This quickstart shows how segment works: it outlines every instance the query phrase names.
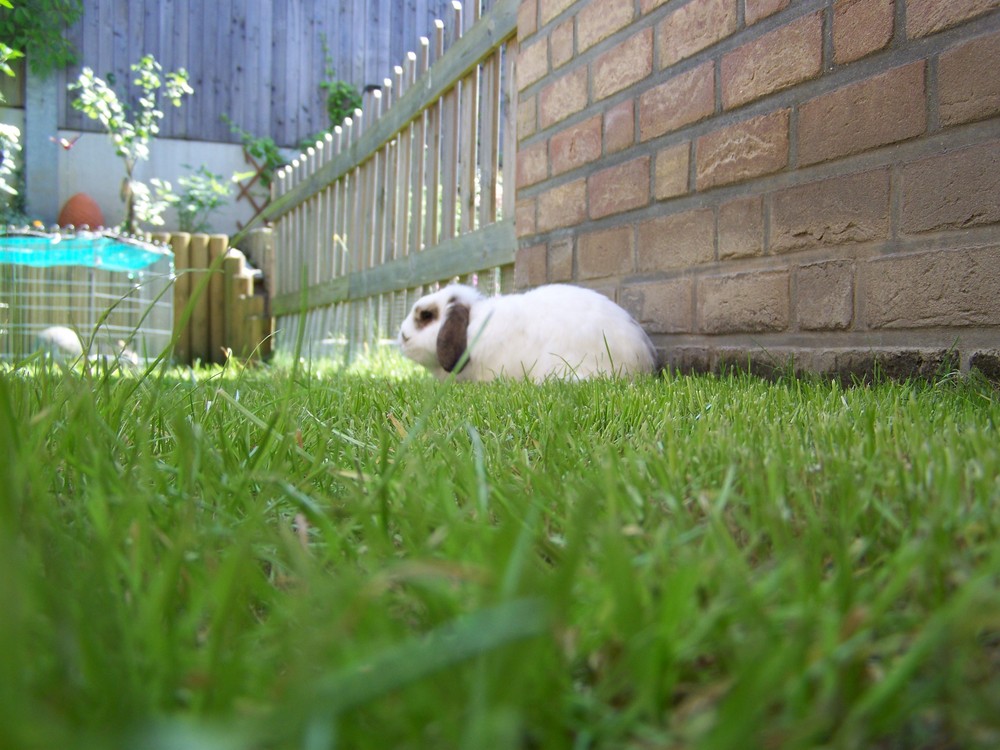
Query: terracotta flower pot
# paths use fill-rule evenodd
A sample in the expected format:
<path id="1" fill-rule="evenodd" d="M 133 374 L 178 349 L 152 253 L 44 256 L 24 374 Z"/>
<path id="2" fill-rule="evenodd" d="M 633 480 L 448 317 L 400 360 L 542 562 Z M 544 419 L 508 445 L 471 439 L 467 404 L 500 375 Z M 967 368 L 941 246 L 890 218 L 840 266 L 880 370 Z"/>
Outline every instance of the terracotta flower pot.
<path id="1" fill-rule="evenodd" d="M 58 216 L 58 225 L 65 227 L 71 225 L 78 228 L 85 225 L 92 228 L 103 227 L 104 223 L 103 213 L 97 203 L 87 194 L 81 192 L 73 195 L 64 204 Z"/>

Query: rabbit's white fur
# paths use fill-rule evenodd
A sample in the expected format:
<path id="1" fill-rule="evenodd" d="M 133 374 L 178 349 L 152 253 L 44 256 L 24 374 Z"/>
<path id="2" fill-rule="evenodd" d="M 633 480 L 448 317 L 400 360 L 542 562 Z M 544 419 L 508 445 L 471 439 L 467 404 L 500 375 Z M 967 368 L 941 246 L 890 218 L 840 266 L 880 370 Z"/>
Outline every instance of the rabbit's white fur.
<path id="1" fill-rule="evenodd" d="M 541 381 L 549 377 L 576 379 L 597 376 L 630 376 L 655 370 L 655 351 L 644 331 L 624 309 L 596 291 L 568 285 L 545 285 L 521 294 L 485 297 L 472 287 L 453 283 L 418 300 L 401 326 L 399 342 L 403 354 L 443 378 L 460 365 L 460 356 L 469 347 L 468 360 L 455 377 L 460 380 L 487 381 L 498 377 L 525 378 Z"/>

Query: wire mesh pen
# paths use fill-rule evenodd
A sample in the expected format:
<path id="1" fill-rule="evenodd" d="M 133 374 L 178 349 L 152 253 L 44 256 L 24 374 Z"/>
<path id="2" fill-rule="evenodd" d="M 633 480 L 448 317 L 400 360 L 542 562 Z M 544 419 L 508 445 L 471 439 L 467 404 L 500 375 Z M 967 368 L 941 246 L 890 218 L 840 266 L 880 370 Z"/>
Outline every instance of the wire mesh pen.
<path id="1" fill-rule="evenodd" d="M 30 355 L 36 349 L 38 334 L 52 326 L 66 326 L 77 333 L 91 355 L 109 353 L 125 345 L 141 359 L 154 359 L 170 345 L 173 322 L 173 297 L 171 285 L 174 278 L 173 253 L 166 247 L 105 231 L 83 231 L 65 230 L 49 232 L 10 229 L 0 232 L 0 360 L 16 360 Z"/>

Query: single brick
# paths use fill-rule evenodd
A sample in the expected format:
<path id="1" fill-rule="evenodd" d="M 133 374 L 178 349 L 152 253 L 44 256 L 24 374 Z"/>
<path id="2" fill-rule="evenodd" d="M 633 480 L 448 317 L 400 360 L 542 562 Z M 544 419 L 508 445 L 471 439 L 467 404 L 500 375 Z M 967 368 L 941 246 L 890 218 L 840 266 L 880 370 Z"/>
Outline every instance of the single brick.
<path id="1" fill-rule="evenodd" d="M 720 260 L 735 258 L 758 256 L 763 254 L 764 240 L 764 225 L 763 202 L 759 195 L 730 201 L 720 206 L 718 216 L 718 250 Z"/>
<path id="2" fill-rule="evenodd" d="M 643 29 L 598 57 L 593 64 L 593 95 L 595 100 L 599 100 L 631 86 L 652 73 L 652 29 Z"/>
<path id="3" fill-rule="evenodd" d="M 525 199 L 517 199 L 515 206 L 515 231 L 518 238 L 531 236 L 537 233 L 537 225 L 536 221 L 537 207 L 537 199 L 531 198 Z"/>
<path id="4" fill-rule="evenodd" d="M 894 0 L 837 0 L 834 5 L 833 32 L 834 61 L 838 64 L 854 61 L 874 52 L 885 48 L 891 41 L 894 29 Z"/>
<path id="5" fill-rule="evenodd" d="M 693 331 L 693 316 L 692 311 L 694 288 L 694 281 L 690 276 L 663 281 L 638 284 L 625 287 L 622 294 L 622 306 L 631 313 L 645 330 L 650 333 L 689 333 Z"/>
<path id="6" fill-rule="evenodd" d="M 841 351 L 836 353 L 834 370 L 843 385 L 850 386 L 859 383 L 870 383 L 887 378 L 893 380 L 918 379 L 938 379 L 941 373 L 956 368 L 954 353 L 946 349 L 869 348 L 862 350 Z"/>
<path id="7" fill-rule="evenodd" d="M 538 5 L 537 0 L 521 0 L 517 13 L 517 37 L 519 42 L 522 42 L 537 31 L 537 27 Z"/>
<path id="8" fill-rule="evenodd" d="M 1000 223 L 1000 141 L 996 140 L 948 152 L 905 165 L 901 173 L 902 201 L 900 228 L 903 233 L 915 233 L 968 228 L 973 226 Z"/>
<path id="9" fill-rule="evenodd" d="M 582 52 L 621 29 L 630 23 L 634 14 L 634 2 L 630 0 L 594 0 L 584 4 L 576 17 L 578 45 L 578 51 Z"/>
<path id="10" fill-rule="evenodd" d="M 550 242 L 548 253 L 548 281 L 553 283 L 573 280 L 573 241 L 570 237 Z"/>
<path id="11" fill-rule="evenodd" d="M 690 157 L 690 145 L 687 141 L 661 150 L 656 155 L 654 166 L 654 199 L 662 200 L 682 195 L 688 192 Z"/>
<path id="12" fill-rule="evenodd" d="M 588 102 L 587 83 L 587 66 L 579 66 L 573 70 L 563 75 L 542 89 L 540 93 L 539 112 L 540 126 L 544 129 L 584 109 Z"/>
<path id="13" fill-rule="evenodd" d="M 938 71 L 938 93 L 941 123 L 947 126 L 1000 115 L 1000 76 L 997 71 L 1000 60 L 1000 32 L 978 37 L 949 49 L 940 56 Z"/>
<path id="14" fill-rule="evenodd" d="M 644 16 L 670 0 L 640 0 L 640 13 Z"/>
<path id="15" fill-rule="evenodd" d="M 796 271 L 796 308 L 798 324 L 803 330 L 840 330 L 849 328 L 853 320 L 854 308 L 854 266 L 852 261 L 839 260 L 811 264 L 799 267 Z"/>
<path id="16" fill-rule="evenodd" d="M 541 25 L 544 26 L 568 8 L 573 5 L 576 0 L 538 0 L 539 4 Z"/>
<path id="17" fill-rule="evenodd" d="M 526 97 L 522 95 L 518 97 L 516 111 L 517 109 L 517 136 L 519 140 L 529 137 L 537 131 L 537 125 L 538 121 L 537 114 L 537 96 Z"/>
<path id="18" fill-rule="evenodd" d="M 969 357 L 969 368 L 978 370 L 983 375 L 992 381 L 996 382 L 1000 382 L 1000 350 L 991 349 L 973 351 Z"/>
<path id="19" fill-rule="evenodd" d="M 586 180 L 578 179 L 549 189 L 538 196 L 537 225 L 537 233 L 544 233 L 560 228 L 573 226 L 582 222 L 586 219 L 587 193 Z"/>
<path id="20" fill-rule="evenodd" d="M 569 19 L 553 29 L 550 36 L 550 55 L 552 67 L 556 69 L 564 65 L 574 57 L 574 26 L 573 19 Z"/>
<path id="21" fill-rule="evenodd" d="M 635 120 L 634 111 L 634 100 L 628 99 L 604 111 L 604 148 L 606 154 L 612 154 L 633 145 L 634 141 Z"/>
<path id="22" fill-rule="evenodd" d="M 922 134 L 926 129 L 924 62 L 920 60 L 843 87 L 803 103 L 799 113 L 799 159 L 801 166 L 837 158 L 908 139 Z"/>
<path id="23" fill-rule="evenodd" d="M 586 284 L 585 286 L 603 295 L 612 301 L 617 302 L 617 295 L 618 289 L 617 284 Z"/>
<path id="24" fill-rule="evenodd" d="M 548 161 L 547 145 L 543 140 L 527 147 L 521 148 L 518 152 L 516 161 L 517 181 L 517 187 L 525 187 L 540 182 L 548 177 Z"/>
<path id="25" fill-rule="evenodd" d="M 539 40 L 521 47 L 517 59 L 517 81 L 519 91 L 523 91 L 529 86 L 545 77 L 548 72 L 548 38 L 544 37 Z"/>
<path id="26" fill-rule="evenodd" d="M 1000 247 L 944 250 L 874 259 L 862 264 L 860 270 L 862 281 L 858 286 L 865 296 L 866 323 L 873 328 L 921 328 L 935 326 L 995 325 L 1000 316 Z"/>
<path id="27" fill-rule="evenodd" d="M 543 243 L 534 245 L 518 247 L 515 255 L 514 282 L 516 288 L 521 289 L 534 287 L 545 283 L 547 278 L 546 267 L 546 247 Z"/>
<path id="28" fill-rule="evenodd" d="M 714 63 L 709 61 L 690 70 L 675 76 L 643 93 L 639 99 L 639 119 L 640 139 L 644 141 L 667 133 L 710 116 L 715 110 L 714 79 Z"/>
<path id="29" fill-rule="evenodd" d="M 777 172 L 788 165 L 789 123 L 789 110 L 784 109 L 727 126 L 698 138 L 696 148 L 697 190 L 703 190 Z"/>
<path id="30" fill-rule="evenodd" d="M 712 334 L 735 333 L 754 333 L 786 330 L 790 320 L 789 277 L 787 270 L 746 273 L 700 279 L 697 288 L 698 317 L 701 331 Z"/>
<path id="31" fill-rule="evenodd" d="M 817 12 L 791 22 L 739 47 L 722 58 L 721 69 L 722 100 L 724 108 L 730 109 L 816 76 L 820 73 L 822 62 L 822 14 Z"/>
<path id="32" fill-rule="evenodd" d="M 745 21 L 748 26 L 753 24 L 782 10 L 789 5 L 789 0 L 745 0 Z"/>
<path id="33" fill-rule="evenodd" d="M 714 236 L 714 214 L 712 209 L 697 209 L 647 220 L 638 225 L 637 246 L 637 264 L 639 273 L 684 269 L 697 265 L 711 262 L 715 259 Z"/>
<path id="34" fill-rule="evenodd" d="M 737 0 L 692 0 L 666 16 L 657 26 L 656 34 L 660 68 L 666 68 L 720 41 L 735 32 L 737 21 Z"/>
<path id="35" fill-rule="evenodd" d="M 805 353 L 796 349 L 790 350 L 785 347 L 764 349 L 758 344 L 751 343 L 747 346 L 739 347 L 718 346 L 710 352 L 711 371 L 718 373 L 746 373 L 754 377 L 767 380 L 773 380 L 794 371 L 796 367 L 796 357 L 802 358 Z"/>
<path id="36" fill-rule="evenodd" d="M 831 178 L 789 188 L 776 193 L 772 199 L 770 219 L 770 252 L 781 253 L 819 246 L 882 240 L 888 238 L 890 227 L 890 174 L 888 169 Z"/>
<path id="37" fill-rule="evenodd" d="M 906 22 L 907 34 L 909 38 L 922 37 L 945 29 L 1000 7 L 1000 0 L 906 0 Z"/>
<path id="38" fill-rule="evenodd" d="M 632 226 L 625 226 L 606 230 L 581 234 L 577 240 L 577 277 L 582 280 L 623 276 L 631 273 L 633 269 L 634 246 Z"/>
<path id="39" fill-rule="evenodd" d="M 644 156 L 624 163 L 595 172 L 587 180 L 590 199 L 589 215 L 593 219 L 627 211 L 647 205 L 650 198 L 650 157 Z"/>
<path id="40" fill-rule="evenodd" d="M 553 176 L 578 168 L 599 158 L 602 151 L 602 116 L 598 114 L 585 121 L 568 127 L 552 136 L 549 145 L 549 156 Z"/>

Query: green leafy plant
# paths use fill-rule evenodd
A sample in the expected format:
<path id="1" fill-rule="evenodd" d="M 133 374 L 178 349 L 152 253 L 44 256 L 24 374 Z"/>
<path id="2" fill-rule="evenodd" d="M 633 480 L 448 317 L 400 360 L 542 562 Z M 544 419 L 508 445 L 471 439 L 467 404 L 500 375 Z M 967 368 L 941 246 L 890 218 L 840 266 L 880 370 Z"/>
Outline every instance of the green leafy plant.
<path id="1" fill-rule="evenodd" d="M 361 109 L 363 101 L 362 96 L 354 86 L 345 81 L 336 78 L 335 71 L 331 64 L 332 60 L 329 54 L 329 50 L 324 37 L 323 44 L 326 61 L 325 75 L 328 80 L 321 81 L 319 88 L 325 92 L 326 100 L 326 107 L 329 120 L 329 129 L 304 137 L 298 142 L 297 146 L 300 151 L 304 152 L 324 138 L 326 134 L 342 123 L 348 118 L 354 116 L 356 110 Z"/>
<path id="2" fill-rule="evenodd" d="M 161 65 L 149 54 L 130 67 L 135 75 L 133 82 L 140 91 L 136 107 L 124 104 L 109 83 L 95 75 L 92 69 L 85 66 L 76 83 L 68 85 L 69 90 L 80 92 L 72 105 L 92 119 L 99 120 L 111 137 L 117 155 L 122 158 L 126 174 L 122 187 L 122 197 L 126 207 L 123 228 L 128 232 L 135 232 L 139 223 L 163 224 L 161 215 L 167 204 L 161 200 L 152 200 L 148 187 L 133 178 L 133 174 L 138 161 L 149 159 L 149 143 L 160 131 L 159 123 L 165 114 L 156 106 L 160 93 L 175 107 L 180 107 L 184 96 L 193 94 L 193 90 L 188 84 L 188 74 L 183 68 L 163 75 Z"/>
<path id="3" fill-rule="evenodd" d="M 17 129 L 10 126 L 0 124 L 0 148 L 3 152 L 3 158 L 0 162 L 0 225 L 14 225 L 23 226 L 30 223 L 26 213 L 26 205 L 23 187 L 24 182 L 23 165 L 13 157 L 21 148 Z"/>
<path id="4" fill-rule="evenodd" d="M 265 136 L 256 136 L 233 122 L 227 115 L 223 114 L 221 118 L 240 139 L 242 144 L 248 155 L 261 164 L 260 181 L 264 187 L 269 188 L 277 171 L 286 165 L 288 161 L 273 138 Z M 252 177 L 254 172 L 236 175 L 240 180 Z"/>
<path id="5" fill-rule="evenodd" d="M 0 192 L 5 193 L 8 197 L 16 195 L 18 191 L 11 185 L 12 176 L 17 168 L 16 155 L 21 151 L 20 136 L 20 130 L 15 126 L 8 124 L 0 124 Z M 0 42 L 0 72 L 13 77 L 15 74 L 9 62 L 24 56 L 23 54 L 4 43 Z M 12 208 L 9 198 L 2 207 L 5 213 Z M 0 0 L 0 5 L 10 8 L 9 0 Z M 4 98 L 0 96 L 0 104 Z"/>
<path id="6" fill-rule="evenodd" d="M 0 40 L 20 51 L 30 50 L 29 64 L 34 72 L 44 76 L 76 62 L 76 51 L 64 32 L 78 21 L 83 12 L 83 0 L 19 0 L 16 7 L 7 0 L 0 3 Z"/>
<path id="7" fill-rule="evenodd" d="M 348 117 L 352 116 L 355 110 L 362 107 L 362 98 L 355 86 L 337 78 L 333 67 L 328 45 L 324 35 L 322 41 L 326 65 L 325 72 L 326 79 L 318 85 L 326 94 L 326 106 L 331 129 L 339 125 Z"/>
<path id="8" fill-rule="evenodd" d="M 347 117 L 352 116 L 355 110 L 362 106 L 362 97 L 355 87 L 343 80 L 330 80 L 319 83 L 320 87 L 326 92 L 326 102 L 331 128 L 341 124 Z"/>
<path id="9" fill-rule="evenodd" d="M 189 176 L 181 176 L 177 181 L 181 189 L 178 194 L 173 191 L 169 182 L 154 179 L 150 181 L 165 201 L 177 210 L 180 231 L 195 233 L 208 231 L 210 227 L 209 218 L 212 213 L 225 205 L 231 193 L 231 181 L 227 181 L 222 175 L 211 172 L 206 166 L 202 165 Z M 190 165 L 183 165 L 190 170 Z"/>

